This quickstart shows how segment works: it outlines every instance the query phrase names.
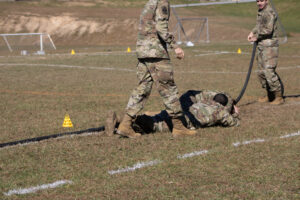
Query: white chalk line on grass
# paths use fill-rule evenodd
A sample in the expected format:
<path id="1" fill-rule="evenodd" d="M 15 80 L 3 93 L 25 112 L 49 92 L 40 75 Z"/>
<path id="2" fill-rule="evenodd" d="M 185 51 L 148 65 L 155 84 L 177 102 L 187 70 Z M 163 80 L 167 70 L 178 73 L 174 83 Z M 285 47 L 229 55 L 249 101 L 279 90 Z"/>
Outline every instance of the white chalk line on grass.
<path id="1" fill-rule="evenodd" d="M 80 53 L 81 52 L 74 54 L 77 55 L 105 55 L 103 56 L 108 55 L 135 55 L 136 51 L 132 50 L 131 52 L 123 51 L 118 51 L 102 52 L 82 52 Z M 68 55 L 73 56 L 75 56 L 70 54 L 70 53 L 65 53 L 61 54 L 47 54 L 51 56 L 52 55 Z"/>
<path id="2" fill-rule="evenodd" d="M 139 162 L 132 167 L 126 167 L 121 169 L 108 171 L 109 174 L 112 175 L 120 173 L 131 172 L 129 171 L 134 171 L 137 169 L 139 169 L 144 167 L 156 165 L 163 162 L 164 161 L 157 160 L 153 160 L 155 161 L 143 162 Z M 200 151 L 196 151 L 177 156 L 178 159 L 183 159 L 206 154 L 210 151 L 207 150 L 202 150 Z M 262 139 L 252 139 L 254 140 L 250 140 L 239 142 L 233 143 L 232 145 L 236 147 L 243 145 L 246 145 L 254 143 L 262 143 L 270 140 Z M 280 139 L 292 137 L 300 135 L 300 131 L 296 132 L 298 133 L 294 133 L 278 137 L 280 138 Z"/>
<path id="3" fill-rule="evenodd" d="M 16 63 L 0 63 L 0 66 L 33 66 L 50 67 L 66 68 L 70 68 L 87 69 L 105 70 L 108 71 L 121 71 L 136 72 L 136 70 L 129 69 L 125 68 L 105 67 L 101 67 L 85 66 L 66 65 L 52 64 L 32 64 L 22 63 L 24 64 Z"/>
<path id="4" fill-rule="evenodd" d="M 112 175 L 115 174 L 127 172 L 134 171 L 138 169 L 150 166 L 152 166 L 156 165 L 163 162 L 159 160 L 152 160 L 154 161 L 144 162 L 139 162 L 131 167 L 122 168 L 122 169 L 108 171 L 108 173 Z"/>
<path id="5" fill-rule="evenodd" d="M 81 56 L 82 55 L 101 55 L 105 56 L 110 55 L 135 55 L 136 51 L 132 50 L 131 52 L 123 51 L 113 51 L 107 52 L 109 51 L 103 52 L 78 52 L 74 55 L 73 55 L 69 53 L 59 53 L 47 54 L 43 56 L 73 56 L 73 57 L 77 55 Z M 28 57 L 33 56 L 40 57 L 40 55 L 36 55 L 32 54 L 33 55 L 21 56 L 23 55 L 7 56 L 0 56 L 0 57 L 5 58 L 11 58 Z"/>
<path id="6" fill-rule="evenodd" d="M 208 150 L 204 150 L 200 151 L 196 151 L 189 153 L 181 155 L 178 155 L 177 158 L 179 159 L 183 159 L 196 156 L 202 155 L 208 153 Z"/>
<path id="7" fill-rule="evenodd" d="M 34 193 L 40 190 L 42 190 L 54 188 L 58 187 L 65 184 L 71 184 L 74 182 L 67 180 L 61 180 L 53 183 L 40 185 L 38 186 L 22 189 L 17 189 L 11 190 L 6 193 L 3 194 L 7 196 L 8 196 L 16 194 L 23 194 Z"/>
<path id="8" fill-rule="evenodd" d="M 237 52 L 222 51 L 215 51 L 217 52 L 212 52 L 200 54 L 195 55 L 196 57 L 205 56 L 214 55 L 229 54 L 237 54 Z M 240 53 L 243 54 L 249 55 L 251 53 Z"/>
<path id="9" fill-rule="evenodd" d="M 233 146 L 237 147 L 237 146 L 250 144 L 253 143 L 260 143 L 265 142 L 265 139 L 256 139 L 252 140 L 240 142 L 233 143 Z"/>
<path id="10" fill-rule="evenodd" d="M 298 131 L 298 132 L 290 134 L 285 135 L 280 137 L 282 139 L 291 137 L 300 136 L 300 131 Z"/>
<path id="11" fill-rule="evenodd" d="M 252 140 L 246 141 L 233 143 L 233 146 L 237 147 L 243 145 L 247 145 L 253 143 L 262 143 L 268 141 L 264 139 L 254 139 Z M 291 137 L 300 136 L 300 131 L 298 131 L 298 132 L 285 135 L 278 137 L 281 139 L 283 139 Z"/>
<path id="12" fill-rule="evenodd" d="M 68 68 L 87 69 L 99 70 L 112 71 L 121 71 L 132 72 L 136 72 L 136 70 L 134 69 L 123 68 L 109 67 L 104 67 L 84 66 L 67 65 L 53 64 L 39 64 L 21 63 L 23 64 L 17 63 L 0 63 L 0 66 L 26 66 L 49 67 Z M 198 71 L 192 70 L 194 71 L 178 71 L 178 73 L 195 74 L 195 73 L 206 74 L 245 74 L 248 72 L 244 71 L 246 72 L 239 71 L 241 72 L 235 71 Z M 290 66 L 286 67 L 281 67 L 276 70 L 285 70 L 296 69 L 300 69 L 300 66 Z M 254 71 L 257 72 L 257 70 Z"/>

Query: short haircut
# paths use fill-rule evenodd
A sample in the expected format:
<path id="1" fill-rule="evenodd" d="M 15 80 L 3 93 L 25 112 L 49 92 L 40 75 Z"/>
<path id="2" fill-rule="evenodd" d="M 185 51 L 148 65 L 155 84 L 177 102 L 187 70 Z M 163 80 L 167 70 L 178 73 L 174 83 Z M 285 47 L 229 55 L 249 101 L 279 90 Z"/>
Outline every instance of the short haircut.
<path id="1" fill-rule="evenodd" d="M 220 94 L 216 94 L 213 99 L 214 101 L 219 103 L 224 106 L 226 106 L 228 102 L 228 97 L 224 94 L 218 93 Z"/>

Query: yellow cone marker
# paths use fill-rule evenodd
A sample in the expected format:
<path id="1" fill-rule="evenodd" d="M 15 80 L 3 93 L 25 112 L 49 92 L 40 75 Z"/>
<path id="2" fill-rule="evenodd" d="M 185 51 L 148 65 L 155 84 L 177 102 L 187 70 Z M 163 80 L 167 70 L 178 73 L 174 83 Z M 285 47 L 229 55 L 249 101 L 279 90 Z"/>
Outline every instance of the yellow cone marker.
<path id="1" fill-rule="evenodd" d="M 237 53 L 239 54 L 243 53 L 242 52 L 240 48 L 239 47 Z"/>
<path id="2" fill-rule="evenodd" d="M 128 47 L 127 50 L 128 53 L 132 52 L 131 51 L 130 47 Z"/>
<path id="3" fill-rule="evenodd" d="M 71 54 L 71 55 L 75 55 L 75 53 L 74 49 L 72 49 Z"/>
<path id="4" fill-rule="evenodd" d="M 61 126 L 66 127 L 73 127 L 73 125 L 68 114 L 66 114 L 64 120 L 63 125 Z"/>

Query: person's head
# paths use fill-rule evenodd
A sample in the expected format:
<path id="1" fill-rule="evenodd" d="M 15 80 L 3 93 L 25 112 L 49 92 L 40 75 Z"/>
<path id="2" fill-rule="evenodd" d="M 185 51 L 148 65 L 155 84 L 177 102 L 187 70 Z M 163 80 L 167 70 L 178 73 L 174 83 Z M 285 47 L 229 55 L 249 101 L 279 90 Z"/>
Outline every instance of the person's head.
<path id="1" fill-rule="evenodd" d="M 268 4 L 268 0 L 256 0 L 258 8 L 260 9 L 258 10 L 263 10 L 267 5 Z"/>
<path id="2" fill-rule="evenodd" d="M 228 102 L 228 98 L 225 94 L 219 93 L 215 95 L 213 99 L 214 101 L 219 103 L 224 106 L 226 106 Z"/>

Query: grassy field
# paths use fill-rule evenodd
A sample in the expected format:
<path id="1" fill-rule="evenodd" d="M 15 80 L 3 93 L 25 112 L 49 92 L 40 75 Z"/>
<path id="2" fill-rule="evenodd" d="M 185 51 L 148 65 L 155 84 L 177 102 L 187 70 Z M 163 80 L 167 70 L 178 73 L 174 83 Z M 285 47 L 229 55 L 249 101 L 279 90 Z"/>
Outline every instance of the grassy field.
<path id="1" fill-rule="evenodd" d="M 101 133 L 84 137 L 70 137 L 52 140 L 30 145 L 0 149 L 0 188 L 2 192 L 49 183 L 64 179 L 71 180 L 74 184 L 26 195 L 8 196 L 0 195 L 2 199 L 122 199 L 285 199 L 299 199 L 299 136 L 282 140 L 278 137 L 300 130 L 299 94 L 299 66 L 300 56 L 292 53 L 299 51 L 298 43 L 291 42 L 281 47 L 279 74 L 285 84 L 286 105 L 274 106 L 256 103 L 256 99 L 263 94 L 254 73 L 251 79 L 245 95 L 240 104 L 242 123 L 239 128 L 226 128 L 216 127 L 198 130 L 197 136 L 177 139 L 173 139 L 170 133 L 160 133 L 144 136 L 137 140 L 131 140 L 105 136 Z M 112 109 L 121 114 L 128 100 L 129 94 L 136 84 L 135 70 L 136 60 L 134 53 L 128 53 L 94 54 L 57 55 L 1 58 L 1 105 L 1 134 L 0 143 L 63 132 L 79 130 L 103 126 L 107 111 Z M 216 44 L 184 49 L 187 55 L 184 61 L 173 60 L 176 81 L 181 93 L 189 89 L 216 89 L 226 91 L 236 97 L 241 89 L 246 73 L 231 73 L 233 72 L 247 72 L 251 49 L 249 45 L 232 45 Z M 158 159 L 164 162 L 154 166 L 122 174 L 110 175 L 107 171 L 132 166 L 139 162 L 145 162 Z M 159 110 L 164 108 L 157 92 L 155 90 L 147 103 L 145 110 Z M 209 150 L 209 154 L 181 160 L 177 159 L 178 155 L 201 150 Z M 263 143 L 234 147 L 231 143 L 257 139 L 267 140 Z M 61 128 L 66 112 L 70 115 L 75 128 Z M 217 55 L 215 51 L 225 51 L 233 53 Z M 235 52 L 240 47 L 245 54 L 240 55 Z"/>
<path id="2" fill-rule="evenodd" d="M 254 70 L 245 95 L 239 104 L 241 115 L 241 126 L 233 128 L 214 127 L 199 129 L 195 137 L 173 138 L 169 132 L 145 135 L 135 140 L 106 136 L 101 132 L 94 134 L 54 139 L 22 146 L 0 148 L 0 199 L 191 199 L 300 199 L 300 138 L 299 134 L 300 128 L 300 55 L 299 38 L 292 36 L 286 44 L 281 45 L 278 72 L 285 86 L 286 104 L 279 106 L 257 103 L 256 99 L 265 93 L 260 87 Z M 130 93 L 137 83 L 135 69 L 137 62 L 135 53 L 126 53 L 127 46 L 117 45 L 113 46 L 94 46 L 78 47 L 75 55 L 70 55 L 70 47 L 62 47 L 55 53 L 42 56 L 0 56 L 0 143 L 53 134 L 99 127 L 105 124 L 106 113 L 112 109 L 122 115 Z M 176 82 L 181 94 L 190 89 L 204 89 L 223 90 L 237 97 L 244 83 L 251 55 L 252 46 L 244 42 L 223 43 L 213 42 L 189 48 L 183 46 L 186 56 L 183 61 L 176 60 L 172 54 Z M 41 190 L 34 193 L 8 196 L 4 194 L 14 189 L 34 187 L 56 182 L 60 180 L 68 180 L 73 182 L 56 188 Z M 155 87 L 143 111 L 157 111 L 164 108 Z M 69 114 L 74 128 L 62 128 L 65 114 Z M 234 19 L 236 14 L 226 14 L 224 10 L 224 19 Z M 297 32 L 297 28 L 290 21 L 290 32 Z M 109 172 L 123 169 L 124 173 L 109 174 Z M 299 7 L 294 1 L 289 0 L 282 3 L 290 3 Z M 242 54 L 237 54 L 238 47 L 242 49 Z M 194 155 L 193 157 L 181 158 L 185 155 Z M 245 25 L 233 24 L 241 27 Z M 145 165 L 139 169 L 135 168 Z"/>

